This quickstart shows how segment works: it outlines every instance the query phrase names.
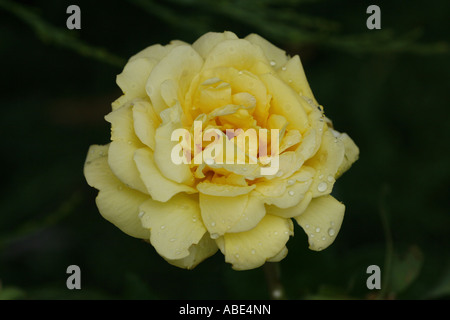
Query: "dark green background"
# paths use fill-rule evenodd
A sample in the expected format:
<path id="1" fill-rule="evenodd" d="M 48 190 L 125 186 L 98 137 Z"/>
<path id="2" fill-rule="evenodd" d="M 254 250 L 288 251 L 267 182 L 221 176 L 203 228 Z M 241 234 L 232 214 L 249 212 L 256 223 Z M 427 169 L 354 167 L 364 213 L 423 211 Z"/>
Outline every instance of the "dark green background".
<path id="1" fill-rule="evenodd" d="M 81 171 L 89 144 L 108 144 L 110 129 L 103 117 L 110 109 L 110 103 L 121 94 L 114 80 L 129 56 L 150 45 L 177 39 L 192 42 L 205 32 L 230 30 L 243 37 L 250 33 L 258 33 L 291 54 L 300 54 L 311 88 L 338 130 L 347 132 L 360 148 L 360 159 L 336 184 L 332 194 L 347 205 L 346 216 L 337 240 L 324 252 L 309 251 L 304 231 L 296 225 L 295 235 L 288 243 L 289 255 L 280 263 L 281 279 L 288 299 L 330 298 L 335 299 L 445 299 L 450 297 L 449 134 L 450 47 L 449 42 L 450 1 L 308 1 L 292 0 L 272 1 L 188 0 L 154 1 L 0 1 L 1 103 L 0 129 L 2 160 L 0 219 L 0 299 L 269 299 L 263 268 L 237 272 L 228 265 L 220 252 L 191 271 L 176 268 L 165 262 L 150 245 L 127 236 L 101 217 L 95 205 L 96 191 L 88 186 Z M 366 8 L 370 3 L 381 6 L 382 30 L 366 29 Z M 72 263 L 81 267 L 82 290 L 66 289 L 66 268 Z M 66 30 L 66 7 L 77 3 L 81 9 L 81 30 Z M 366 268 L 374 263 L 382 269 L 382 290 L 368 290 Z"/>

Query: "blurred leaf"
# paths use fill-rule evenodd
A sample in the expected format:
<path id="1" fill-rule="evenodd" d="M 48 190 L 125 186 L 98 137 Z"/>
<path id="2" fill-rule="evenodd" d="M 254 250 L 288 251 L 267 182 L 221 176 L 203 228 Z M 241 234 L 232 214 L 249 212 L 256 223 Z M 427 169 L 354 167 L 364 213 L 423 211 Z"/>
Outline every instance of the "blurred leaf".
<path id="1" fill-rule="evenodd" d="M 4 288 L 0 287 L 0 300 L 20 300 L 25 299 L 26 295 L 24 291 L 21 289 L 16 287 L 10 286 L 12 287 L 6 287 Z"/>
<path id="2" fill-rule="evenodd" d="M 403 256 L 394 255 L 392 264 L 391 275 L 391 282 L 388 284 L 390 293 L 398 294 L 402 292 L 406 289 L 412 284 L 419 274 L 421 270 L 423 263 L 423 255 L 421 250 L 416 246 L 411 246 Z"/>

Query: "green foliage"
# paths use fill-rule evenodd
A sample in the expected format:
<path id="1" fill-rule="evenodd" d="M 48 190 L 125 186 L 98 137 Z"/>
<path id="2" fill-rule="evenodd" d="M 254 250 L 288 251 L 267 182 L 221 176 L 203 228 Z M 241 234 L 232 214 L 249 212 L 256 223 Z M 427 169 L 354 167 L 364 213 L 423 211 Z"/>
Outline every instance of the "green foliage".
<path id="1" fill-rule="evenodd" d="M 338 130 L 347 131 L 361 149 L 360 159 L 336 184 L 333 194 L 346 205 L 346 214 L 342 228 L 334 244 L 320 253 L 307 250 L 307 239 L 300 227 L 295 226 L 295 237 L 288 242 L 289 255 L 279 264 L 281 282 L 287 299 L 448 299 L 450 295 L 450 261 L 448 251 L 450 218 L 448 205 L 450 177 L 448 86 L 450 73 L 448 15 L 450 2 L 394 1 L 382 4 L 382 29 L 370 31 L 366 28 L 366 3 L 317 0 L 215 0 L 180 0 L 158 1 L 131 0 L 122 2 L 78 1 L 82 14 L 82 30 L 73 31 L 65 28 L 67 1 L 35 1 L 32 6 L 6 0 L 0 0 L 0 50 L 3 75 L 1 130 L 3 175 L 0 208 L 0 299 L 266 299 L 271 298 L 263 269 L 235 272 L 218 253 L 190 272 L 170 266 L 146 243 L 126 236 L 100 216 L 95 205 L 96 192 L 87 185 L 82 173 L 85 156 L 90 144 L 103 144 L 109 141 L 109 127 L 103 118 L 110 108 L 110 103 L 120 95 L 114 79 L 129 56 L 150 45 L 177 39 L 192 42 L 204 32 L 230 30 L 241 36 L 256 32 L 293 55 L 300 55 L 313 92 Z M 73 263 L 82 269 L 82 290 L 66 289 L 66 267 Z M 366 268 L 374 263 L 382 269 L 382 290 L 368 290 Z"/>

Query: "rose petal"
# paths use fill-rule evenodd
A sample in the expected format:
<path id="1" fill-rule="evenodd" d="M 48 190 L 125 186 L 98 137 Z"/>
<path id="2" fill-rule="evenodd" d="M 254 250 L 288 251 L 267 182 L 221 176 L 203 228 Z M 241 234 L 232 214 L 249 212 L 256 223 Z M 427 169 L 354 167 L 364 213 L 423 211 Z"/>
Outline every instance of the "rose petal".
<path id="1" fill-rule="evenodd" d="M 267 205 L 266 208 L 266 213 L 269 214 L 274 215 L 285 218 L 291 218 L 297 216 L 298 216 L 304 212 L 308 206 L 311 201 L 312 197 L 312 193 L 310 192 L 306 192 L 306 193 L 301 201 L 296 205 L 291 207 L 285 208 L 281 208 L 277 206 L 273 205 Z"/>
<path id="2" fill-rule="evenodd" d="M 312 158 L 305 162 L 305 165 L 315 168 L 316 170 L 313 184 L 311 186 L 311 190 L 313 194 L 313 198 L 325 195 L 331 193 L 334 184 L 336 180 L 335 179 L 336 174 L 344 158 L 345 148 L 343 142 L 334 137 L 330 130 L 326 130 L 323 135 L 321 146 L 317 152 Z"/>
<path id="3" fill-rule="evenodd" d="M 250 42 L 260 47 L 263 51 L 265 55 L 270 62 L 271 66 L 277 69 L 285 65 L 288 60 L 287 56 L 285 51 L 277 47 L 262 37 L 256 34 L 251 34 L 244 38 Z"/>
<path id="4" fill-rule="evenodd" d="M 108 145 L 104 146 L 92 145 L 89 149 L 88 154 L 84 168 L 84 174 L 89 185 L 99 190 L 99 193 L 96 199 L 97 206 L 99 211 L 102 216 L 128 235 L 138 238 L 148 239 L 149 235 L 149 231 L 143 228 L 138 217 L 139 207 L 144 201 L 148 199 L 148 196 L 125 186 L 122 182 L 115 177 L 108 165 Z"/>
<path id="5" fill-rule="evenodd" d="M 190 168 L 189 164 L 175 164 L 172 160 L 171 156 L 173 148 L 180 142 L 171 140 L 172 133 L 177 129 L 182 128 L 181 119 L 182 115 L 182 111 L 178 103 L 175 106 L 162 111 L 161 116 L 163 119 L 163 124 L 156 130 L 155 137 L 155 142 L 154 159 L 157 166 L 161 173 L 167 178 L 173 181 L 191 186 L 194 184 L 194 178 Z"/>
<path id="6" fill-rule="evenodd" d="M 232 264 L 233 269 L 238 270 L 245 270 L 257 268 L 265 263 L 269 259 L 276 256 L 282 251 L 291 235 L 293 235 L 293 224 L 291 220 L 270 215 L 266 215 L 258 224 L 256 227 L 248 231 L 237 233 L 227 233 L 217 242 L 222 243 L 219 247 L 225 256 L 225 261 Z"/>
<path id="7" fill-rule="evenodd" d="M 299 56 L 295 55 L 280 69 L 278 69 L 278 75 L 287 83 L 297 92 L 313 100 L 315 104 L 318 104 L 311 90 L 308 82 Z"/>
<path id="8" fill-rule="evenodd" d="M 169 263 L 175 266 L 186 269 L 192 269 L 196 267 L 200 263 L 207 258 L 213 255 L 217 252 L 218 248 L 216 242 L 210 238 L 208 233 L 205 233 L 201 239 L 198 244 L 193 244 L 189 249 L 189 255 L 185 258 L 173 260 L 170 259 L 166 259 Z"/>
<path id="9" fill-rule="evenodd" d="M 111 137 L 112 141 L 109 148 L 108 164 L 116 177 L 128 186 L 143 193 L 147 193 L 147 190 L 141 179 L 135 163 L 133 159 L 135 150 L 144 146 L 134 132 L 132 106 L 131 104 L 127 104 L 112 112 L 105 116 L 106 120 L 111 123 Z"/>
<path id="10" fill-rule="evenodd" d="M 199 198 L 202 218 L 206 227 L 210 233 L 212 238 L 216 238 L 222 235 L 226 232 L 239 232 L 251 229 L 265 216 L 265 210 L 263 202 L 251 194 L 246 194 L 233 197 L 231 201 L 229 197 L 213 196 L 201 193 Z"/>
<path id="11" fill-rule="evenodd" d="M 309 126 L 307 114 L 301 105 L 300 96 L 290 87 L 282 81 L 282 80 L 271 74 L 264 74 L 260 76 L 261 81 L 265 84 L 268 90 L 268 93 L 272 95 L 272 99 L 270 112 L 284 116 L 289 122 L 287 129 L 297 129 L 303 134 Z"/>
<path id="12" fill-rule="evenodd" d="M 177 94 L 178 94 L 177 99 L 183 104 L 184 100 L 184 96 L 188 89 L 193 78 L 200 70 L 203 64 L 203 60 L 197 52 L 190 46 L 186 45 L 176 47 L 171 51 L 152 69 L 146 85 L 146 91 L 152 102 L 152 104 L 158 114 L 163 110 L 169 107 L 164 100 L 161 94 L 161 84 L 167 80 L 171 79 L 176 86 Z"/>
<path id="13" fill-rule="evenodd" d="M 323 196 L 313 199 L 306 210 L 301 214 L 294 218 L 303 229 L 308 236 L 309 246 L 311 250 L 319 251 L 324 249 L 331 245 L 339 232 L 343 219 L 345 210 L 345 206 L 340 202 L 330 195 Z"/>
<path id="14" fill-rule="evenodd" d="M 222 33 L 214 32 L 209 32 L 205 34 L 196 40 L 192 45 L 193 48 L 204 58 L 206 58 L 212 49 L 218 44 L 226 40 L 239 39 L 233 32 L 226 31 Z"/>
<path id="15" fill-rule="evenodd" d="M 151 230 L 150 241 L 160 255 L 168 259 L 181 259 L 186 257 L 190 254 L 189 250 L 193 244 L 198 244 L 206 231 L 201 219 L 198 201 L 195 197 L 184 194 L 178 194 L 169 201 L 164 203 L 150 199 L 144 202 L 140 207 L 140 214 L 143 227 Z"/>
<path id="16" fill-rule="evenodd" d="M 133 117 L 134 129 L 135 133 L 142 143 L 154 150 L 155 146 L 155 137 L 156 129 L 160 124 L 159 118 L 154 111 L 150 103 L 144 100 L 134 100 L 132 111 L 133 111 Z"/>
<path id="17" fill-rule="evenodd" d="M 343 133 L 338 136 L 338 138 L 344 145 L 345 151 L 344 158 L 337 172 L 335 177 L 336 179 L 346 172 L 358 158 L 359 156 L 359 149 L 352 139 L 345 133 Z"/>
<path id="18" fill-rule="evenodd" d="M 134 157 L 139 173 L 140 171 L 141 178 L 145 185 L 149 193 L 154 200 L 165 202 L 172 198 L 176 193 L 184 192 L 192 194 L 198 192 L 195 189 L 183 184 L 177 183 L 164 177 L 158 169 L 154 161 L 153 152 L 147 148 L 141 148 L 136 151 Z"/>
<path id="19" fill-rule="evenodd" d="M 255 185 L 249 186 L 238 186 L 226 184 L 220 184 L 212 183 L 208 181 L 204 181 L 197 184 L 198 191 L 202 193 L 207 195 L 227 197 L 234 197 L 236 196 L 250 193 L 256 187 Z"/>

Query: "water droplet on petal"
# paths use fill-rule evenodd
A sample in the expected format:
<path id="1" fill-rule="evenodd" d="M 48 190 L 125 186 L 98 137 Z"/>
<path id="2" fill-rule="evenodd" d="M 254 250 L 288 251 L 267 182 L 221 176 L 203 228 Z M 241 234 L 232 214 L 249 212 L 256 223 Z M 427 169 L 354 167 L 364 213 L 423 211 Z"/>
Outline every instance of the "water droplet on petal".
<path id="1" fill-rule="evenodd" d="M 132 143 L 132 141 L 128 141 L 128 145 L 131 145 Z"/>
<path id="2" fill-rule="evenodd" d="M 288 185 L 293 185 L 295 182 L 295 180 L 291 179 L 290 178 L 287 182 Z"/>
<path id="3" fill-rule="evenodd" d="M 219 234 L 215 233 L 211 233 L 210 236 L 212 239 L 217 239 L 219 236 Z"/>
<path id="4" fill-rule="evenodd" d="M 333 176 L 329 175 L 327 178 L 327 179 L 329 182 L 333 182 L 334 179 Z"/>
<path id="5" fill-rule="evenodd" d="M 140 211 L 138 215 L 140 217 L 138 218 L 142 218 L 145 213 L 144 211 Z"/>
<path id="6" fill-rule="evenodd" d="M 279 177 L 283 175 L 283 170 L 282 172 L 281 170 L 277 172 L 276 175 L 278 177 Z"/>
<path id="7" fill-rule="evenodd" d="M 211 222 L 211 226 L 213 227 L 217 224 L 215 222 Z"/>
<path id="8" fill-rule="evenodd" d="M 307 230 L 309 228 L 309 224 L 306 224 L 305 227 Z"/>
<path id="9" fill-rule="evenodd" d="M 325 241 L 327 239 L 324 237 L 322 237 L 322 241 Z"/>
<path id="10" fill-rule="evenodd" d="M 317 188 L 319 192 L 325 192 L 327 190 L 328 186 L 326 182 L 323 182 L 319 183 L 319 184 Z"/>
<path id="11" fill-rule="evenodd" d="M 318 227 L 314 230 L 318 233 L 318 231 L 319 233 L 321 229 Z"/>
<path id="12" fill-rule="evenodd" d="M 161 225 L 160 227 L 161 229 L 165 229 L 165 225 Z"/>
<path id="13" fill-rule="evenodd" d="M 275 66 L 276 64 L 277 63 L 273 60 L 271 60 L 270 63 L 271 66 Z"/>
<path id="14" fill-rule="evenodd" d="M 330 236 L 334 236 L 335 234 L 335 230 L 333 228 L 329 228 L 328 231 L 328 235 Z"/>
<path id="15" fill-rule="evenodd" d="M 287 193 L 291 196 L 294 196 L 295 192 L 291 190 L 292 191 L 290 191 Z"/>
<path id="16" fill-rule="evenodd" d="M 236 259 L 239 259 L 239 254 L 235 254 Z"/>
<path id="17" fill-rule="evenodd" d="M 322 173 L 320 176 L 319 174 L 319 179 L 324 179 L 322 178 L 324 177 Z"/>
<path id="18" fill-rule="evenodd" d="M 287 68 L 284 66 L 282 68 L 283 71 L 286 71 Z"/>
<path id="19" fill-rule="evenodd" d="M 255 249 L 252 249 L 251 252 L 253 254 L 257 253 L 256 252 Z"/>

